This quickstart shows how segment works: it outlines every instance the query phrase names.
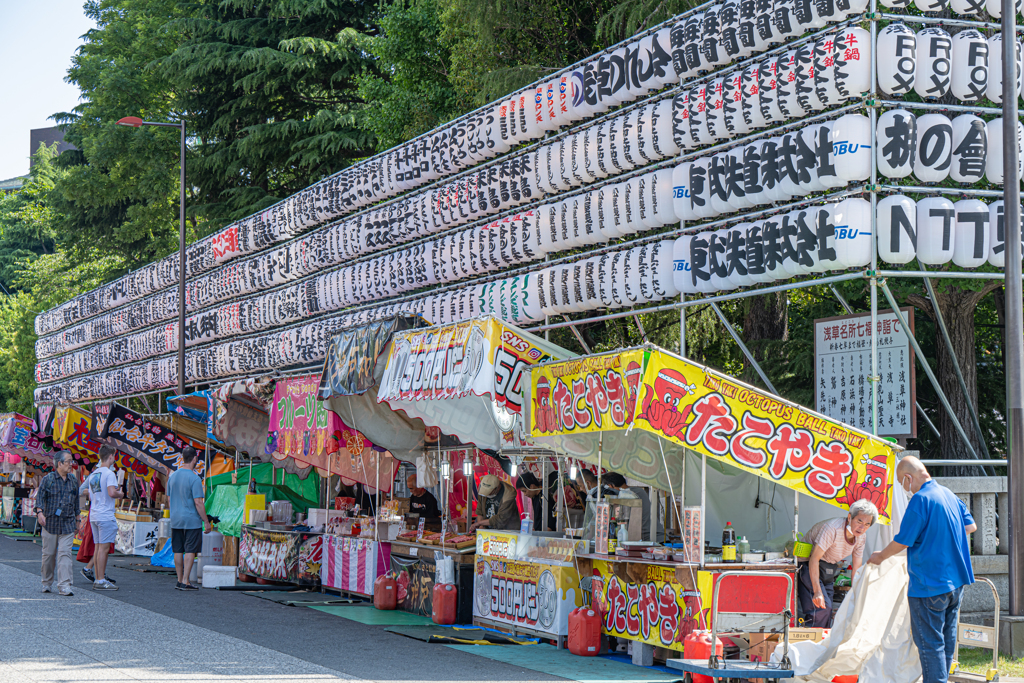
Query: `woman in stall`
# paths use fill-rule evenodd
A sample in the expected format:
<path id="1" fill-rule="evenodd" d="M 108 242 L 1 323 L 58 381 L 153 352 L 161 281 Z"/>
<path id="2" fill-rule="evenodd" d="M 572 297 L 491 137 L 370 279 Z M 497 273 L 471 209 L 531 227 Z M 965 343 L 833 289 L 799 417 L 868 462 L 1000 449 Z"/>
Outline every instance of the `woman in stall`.
<path id="1" fill-rule="evenodd" d="M 798 595 L 801 627 L 831 628 L 834 587 L 834 581 L 840 570 L 844 567 L 846 558 L 852 557 L 852 571 L 854 575 L 862 563 L 867 530 L 877 521 L 878 511 L 872 502 L 861 499 L 850 505 L 847 516 L 822 521 L 812 527 L 804 539 L 815 546 L 808 560 L 801 560 L 798 572 Z"/>

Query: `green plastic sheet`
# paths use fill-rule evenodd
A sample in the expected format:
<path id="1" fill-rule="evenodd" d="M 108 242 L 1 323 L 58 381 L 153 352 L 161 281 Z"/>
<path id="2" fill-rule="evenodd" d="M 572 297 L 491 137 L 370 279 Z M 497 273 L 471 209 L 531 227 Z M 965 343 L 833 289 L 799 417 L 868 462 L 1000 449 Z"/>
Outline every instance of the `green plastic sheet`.
<path id="1" fill-rule="evenodd" d="M 228 536 L 240 536 L 244 504 L 250 479 L 248 468 L 238 470 L 237 484 L 231 484 L 231 472 L 207 478 L 206 510 L 208 514 L 218 517 L 221 521 L 216 525 L 219 532 Z M 267 503 L 277 500 L 291 501 L 294 511 L 305 513 L 312 507 L 318 507 L 318 497 L 320 478 L 313 472 L 305 481 L 292 474 L 285 474 L 284 485 L 270 483 L 275 476 L 279 482 L 281 478 L 280 470 L 275 472 L 272 463 L 263 463 L 252 467 L 252 479 L 256 481 L 256 492 L 265 496 Z"/>

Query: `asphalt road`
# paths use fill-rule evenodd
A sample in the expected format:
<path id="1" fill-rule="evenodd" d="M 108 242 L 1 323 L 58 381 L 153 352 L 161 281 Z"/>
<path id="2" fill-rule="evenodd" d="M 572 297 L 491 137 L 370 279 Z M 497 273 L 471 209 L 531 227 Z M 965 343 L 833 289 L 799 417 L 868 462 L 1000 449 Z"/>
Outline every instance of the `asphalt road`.
<path id="1" fill-rule="evenodd" d="M 133 563 L 149 566 L 144 558 L 114 558 L 107 574 L 117 581 L 118 592 L 93 592 L 79 572 L 83 565 L 75 562 L 74 598 L 40 594 L 40 545 L 0 535 L 0 681 L 154 680 L 314 680 L 361 679 L 377 681 L 560 681 L 564 679 L 385 632 L 383 626 L 369 626 L 304 607 L 291 607 L 235 592 L 208 590 L 185 592 L 174 590 L 175 576 L 136 571 Z M 207 659 L 185 660 L 172 671 L 160 662 L 168 659 L 165 648 L 173 645 L 179 632 L 188 650 L 209 648 Z M 224 652 L 240 673 L 231 678 L 218 664 Z M 266 663 L 248 670 L 236 653 L 247 651 L 244 661 Z M 108 651 L 115 641 L 132 656 Z M 54 634 L 53 621 L 68 623 Z M 79 675 L 83 667 L 97 675 Z M 40 670 L 40 652 L 47 655 Z"/>

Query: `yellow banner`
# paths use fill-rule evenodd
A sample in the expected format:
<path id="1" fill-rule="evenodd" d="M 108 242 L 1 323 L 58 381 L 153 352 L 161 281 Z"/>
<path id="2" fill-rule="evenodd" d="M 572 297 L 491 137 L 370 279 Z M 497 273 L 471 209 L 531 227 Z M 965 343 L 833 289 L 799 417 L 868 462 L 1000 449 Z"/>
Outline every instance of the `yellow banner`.
<path id="1" fill-rule="evenodd" d="M 660 351 L 652 351 L 646 366 L 634 426 L 799 492 L 845 509 L 857 499 L 868 499 L 877 506 L 883 523 L 889 523 L 891 512 L 890 492 L 896 454 L 891 444 L 728 377 Z"/>
<path id="2" fill-rule="evenodd" d="M 54 421 L 54 441 L 56 446 L 68 449 L 82 460 L 92 463 L 99 460 L 99 449 L 102 444 L 90 435 L 91 415 L 74 407 L 56 407 Z M 115 467 L 135 472 L 138 477 L 148 481 L 152 480 L 154 470 L 134 457 L 119 450 L 115 461 Z"/>
<path id="3" fill-rule="evenodd" d="M 629 427 L 633 419 L 645 358 L 645 350 L 636 350 L 615 354 L 606 354 L 575 359 L 534 369 L 531 373 L 531 391 L 532 401 L 530 434 L 535 437 L 553 434 L 573 434 L 624 429 Z"/>

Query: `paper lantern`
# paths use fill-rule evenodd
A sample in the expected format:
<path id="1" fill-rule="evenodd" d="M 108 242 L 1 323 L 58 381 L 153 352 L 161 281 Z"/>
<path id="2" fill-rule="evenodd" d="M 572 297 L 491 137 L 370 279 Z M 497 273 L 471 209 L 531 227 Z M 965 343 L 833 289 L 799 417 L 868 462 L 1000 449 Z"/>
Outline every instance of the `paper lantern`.
<path id="1" fill-rule="evenodd" d="M 790 119 L 803 117 L 806 113 L 799 100 L 797 90 L 797 55 L 794 49 L 781 55 L 777 60 L 778 77 L 777 81 L 778 87 L 777 103 L 781 112 L 786 119 Z"/>
<path id="2" fill-rule="evenodd" d="M 847 114 L 833 122 L 831 133 L 835 172 L 836 176 L 846 182 L 864 181 L 870 178 L 872 155 L 870 135 L 870 121 L 866 116 L 859 114 Z"/>
<path id="3" fill-rule="evenodd" d="M 948 118 L 941 114 L 926 114 L 918 118 L 918 141 L 917 152 L 914 165 L 914 175 L 923 182 L 938 182 L 948 177 L 951 163 L 952 145 L 952 127 Z"/>
<path id="4" fill-rule="evenodd" d="M 743 86 L 744 82 L 743 73 L 739 71 L 734 71 L 723 80 L 723 108 L 724 122 L 728 137 L 738 137 L 749 133 L 749 127 L 744 117 L 743 104 Z"/>
<path id="5" fill-rule="evenodd" d="M 808 42 L 801 45 L 796 51 L 795 88 L 798 102 L 805 112 L 810 113 L 822 110 L 825 106 L 817 95 L 815 81 L 814 55 L 815 43 Z"/>
<path id="6" fill-rule="evenodd" d="M 674 100 L 664 99 L 651 106 L 651 129 L 652 133 L 651 144 L 656 155 L 660 158 L 666 158 L 673 157 L 679 154 L 681 148 L 676 144 L 673 132 L 673 120 Z"/>
<path id="7" fill-rule="evenodd" d="M 988 145 L 987 140 L 987 130 L 984 121 L 978 117 L 970 114 L 964 114 L 952 120 L 952 156 L 950 170 L 950 177 L 957 182 L 966 183 L 973 183 L 981 180 L 985 172 Z"/>
<path id="8" fill-rule="evenodd" d="M 799 24 L 795 15 L 795 0 L 775 0 L 773 8 L 773 22 L 778 36 L 783 42 L 788 38 L 798 36 L 805 32 Z"/>
<path id="9" fill-rule="evenodd" d="M 1002 3 L 1001 0 L 986 0 L 986 11 L 993 20 L 999 20 L 1001 16 Z M 1015 3 L 1015 14 L 1021 14 L 1022 5 L 1021 0 L 1017 0 Z"/>
<path id="10" fill-rule="evenodd" d="M 878 256 L 887 263 L 898 264 L 910 263 L 916 256 L 916 247 L 917 233 L 916 222 L 917 214 L 915 202 L 908 197 L 901 195 L 890 195 L 877 202 L 877 213 L 876 226 L 878 233 Z"/>
<path id="11" fill-rule="evenodd" d="M 993 266 L 999 268 L 1005 268 L 1005 227 L 1004 204 L 1003 200 L 999 200 L 989 205 L 989 233 L 990 231 L 988 263 Z M 1024 238 L 1024 211 L 1021 211 L 1021 232 Z M 1024 253 L 1021 260 L 1024 261 Z"/>
<path id="12" fill-rule="evenodd" d="M 952 41 L 948 33 L 941 28 L 931 27 L 920 30 L 916 35 L 916 66 L 914 91 L 925 100 L 941 98 L 949 92 L 950 87 L 951 65 L 950 61 Z"/>
<path id="13" fill-rule="evenodd" d="M 782 192 L 791 197 L 804 195 L 805 191 L 799 184 L 800 177 L 801 155 L 800 145 L 801 141 L 799 132 L 784 134 L 778 138 L 776 146 L 776 160 L 778 172 L 779 184 Z"/>
<path id="14" fill-rule="evenodd" d="M 784 214 L 778 214 L 762 220 L 761 237 L 765 275 L 771 281 L 791 278 L 791 274 L 784 266 L 789 251 L 788 246 L 784 241 L 783 232 L 783 224 Z"/>
<path id="15" fill-rule="evenodd" d="M 741 169 L 733 167 L 734 161 L 728 152 L 722 152 L 711 156 L 708 160 L 707 181 L 711 207 L 716 214 L 724 214 L 733 212 L 735 208 L 730 202 L 730 179 L 733 186 L 742 197 L 743 191 Z M 695 166 L 691 168 L 691 176 L 697 167 L 695 162 Z M 694 189 L 690 192 L 692 199 Z"/>
<path id="16" fill-rule="evenodd" d="M 626 293 L 627 266 L 628 251 L 619 251 L 612 254 L 611 263 L 611 295 L 614 302 L 611 307 L 616 308 L 626 306 L 630 303 Z"/>
<path id="17" fill-rule="evenodd" d="M 650 36 L 641 41 L 651 52 L 651 68 L 653 72 L 653 83 L 650 90 L 659 89 L 671 83 L 678 83 L 681 73 L 675 69 L 671 54 L 672 48 L 671 27 L 663 27 Z"/>
<path id="18" fill-rule="evenodd" d="M 744 193 L 747 201 L 753 206 L 764 204 L 770 201 L 762 184 L 761 155 L 762 143 L 757 142 L 742 146 L 742 159 L 744 182 Z"/>
<path id="19" fill-rule="evenodd" d="M 599 218 L 599 229 L 604 237 L 608 240 L 618 239 L 624 234 L 616 227 L 620 220 L 619 215 L 620 206 L 619 197 L 620 193 L 624 194 L 620 184 L 609 184 L 599 189 L 599 199 L 598 208 L 600 213 Z"/>
<path id="20" fill-rule="evenodd" d="M 1003 167 L 1004 163 L 1003 154 L 1004 145 L 1003 128 L 1003 117 L 990 120 L 986 125 L 987 131 L 988 151 L 986 162 L 986 176 L 989 182 L 999 185 L 1003 183 Z M 1024 149 L 1024 129 L 1018 121 L 1018 149 Z M 1022 168 L 1024 168 L 1024 156 L 1020 157 Z M 1020 177 L 1024 177 L 1023 172 Z"/>
<path id="21" fill-rule="evenodd" d="M 747 225 L 745 239 L 745 262 L 747 277 L 754 283 L 764 283 L 773 281 L 766 269 L 763 237 L 764 221 L 757 221 Z"/>
<path id="22" fill-rule="evenodd" d="M 707 84 L 699 84 L 690 89 L 687 101 L 688 115 L 691 137 L 700 146 L 710 145 L 715 139 L 710 133 L 707 124 Z"/>
<path id="23" fill-rule="evenodd" d="M 795 0 L 793 7 L 793 13 L 796 19 L 797 23 L 801 28 L 803 32 L 820 28 L 825 26 L 825 20 L 817 11 L 817 6 L 814 0 Z"/>
<path id="24" fill-rule="evenodd" d="M 759 157 L 760 172 L 759 182 L 767 202 L 777 202 L 786 201 L 792 196 L 783 190 L 781 176 L 783 169 L 780 164 L 778 147 L 782 138 L 770 138 L 754 144 L 760 144 Z"/>
<path id="25" fill-rule="evenodd" d="M 779 94 L 778 83 L 778 57 L 771 57 L 762 61 L 758 69 L 758 78 L 759 100 L 761 116 L 766 125 L 782 122 L 785 118 L 779 106 L 778 98 Z"/>
<path id="26" fill-rule="evenodd" d="M 836 86 L 835 54 L 836 50 L 836 34 L 826 34 L 813 44 L 813 83 L 818 100 L 826 107 L 835 105 L 841 102 L 843 98 Z"/>
<path id="27" fill-rule="evenodd" d="M 825 272 L 842 268 L 836 250 L 836 240 L 835 219 L 838 205 L 833 202 L 809 208 L 809 218 L 812 222 L 812 228 L 816 235 L 817 245 L 816 261 L 813 272 Z"/>
<path id="28" fill-rule="evenodd" d="M 707 110 L 705 115 L 707 130 L 713 141 L 719 141 L 729 138 L 729 132 L 725 124 L 724 106 L 724 78 L 717 78 L 708 82 L 706 94 Z"/>
<path id="29" fill-rule="evenodd" d="M 714 67 L 727 64 L 730 60 L 721 43 L 721 23 L 719 15 L 722 7 L 719 3 L 706 9 L 704 13 L 701 39 L 702 51 L 707 63 L 707 67 Z"/>
<path id="30" fill-rule="evenodd" d="M 1001 34 L 997 33 L 988 38 L 988 78 L 986 92 L 986 98 L 997 104 L 1002 104 L 1002 53 L 1003 47 Z M 1015 48 L 1018 77 L 1016 91 L 1021 93 L 1021 56 L 1020 43 L 1015 43 Z"/>
<path id="31" fill-rule="evenodd" d="M 675 167 L 672 172 L 673 196 L 673 207 L 677 219 L 683 224 L 687 221 L 695 220 L 697 217 L 693 210 L 691 205 L 688 186 L 690 169 L 692 166 L 692 162 L 685 162 Z"/>
<path id="32" fill-rule="evenodd" d="M 690 244 L 693 236 L 685 235 L 675 240 L 672 250 L 673 258 L 673 279 L 676 291 L 686 294 L 692 294 L 697 292 L 690 269 Z"/>
<path id="33" fill-rule="evenodd" d="M 757 282 L 747 271 L 747 251 L 750 247 L 747 240 L 748 231 L 750 227 L 750 223 L 742 223 L 731 227 L 726 230 L 727 237 L 725 258 L 727 274 L 732 287 L 739 288 L 751 286 Z"/>
<path id="34" fill-rule="evenodd" d="M 606 89 L 610 92 L 612 100 L 612 106 L 633 100 L 635 96 L 629 88 L 630 81 L 627 64 L 627 47 L 620 47 L 612 52 L 608 57 L 610 67 L 606 84 Z"/>
<path id="35" fill-rule="evenodd" d="M 690 168 L 689 181 L 689 188 L 692 210 L 698 220 L 715 216 L 719 213 L 711 206 L 711 189 L 709 175 L 711 157 L 704 157 L 693 162 Z"/>
<path id="36" fill-rule="evenodd" d="M 720 47 L 726 54 L 730 63 L 738 58 L 740 50 L 738 31 L 739 27 L 739 9 L 737 0 L 727 0 L 722 3 L 719 13 L 720 31 Z"/>
<path id="37" fill-rule="evenodd" d="M 887 178 L 904 178 L 912 173 L 918 145 L 918 129 L 917 118 L 910 112 L 899 109 L 885 111 L 878 117 L 876 140 L 878 170 Z"/>
<path id="38" fill-rule="evenodd" d="M 564 73 L 558 78 L 556 98 L 563 120 L 566 124 L 574 123 L 582 120 L 592 113 L 589 107 L 577 107 L 575 104 L 580 93 L 572 73 Z"/>
<path id="39" fill-rule="evenodd" d="M 838 267 L 847 268 L 863 267 L 870 264 L 872 247 L 871 236 L 871 207 L 869 202 L 860 198 L 847 198 L 837 204 L 833 216 L 835 240 L 836 262 Z"/>
<path id="40" fill-rule="evenodd" d="M 963 268 L 978 268 L 987 262 L 990 250 L 989 207 L 983 202 L 976 199 L 965 199 L 955 203 L 955 215 L 956 223 L 952 259 L 954 264 Z"/>
<path id="41" fill-rule="evenodd" d="M 763 111 L 761 88 L 760 64 L 754 64 L 743 70 L 741 98 L 738 103 L 741 109 L 744 125 L 740 134 L 744 134 L 749 131 L 757 130 L 765 127 L 766 123 Z"/>
<path id="42" fill-rule="evenodd" d="M 671 49 L 671 55 L 673 67 L 681 79 L 685 80 L 696 74 L 687 66 L 686 57 L 686 44 L 685 31 L 686 19 L 682 19 L 674 23 L 671 29 L 670 37 Z"/>
<path id="43" fill-rule="evenodd" d="M 835 86 L 842 100 L 855 98 L 871 89 L 871 77 L 870 32 L 858 27 L 849 27 L 839 32 L 836 36 L 834 51 Z"/>
<path id="44" fill-rule="evenodd" d="M 834 175 L 834 169 L 827 167 L 828 151 L 828 131 L 820 131 L 820 124 L 813 124 L 803 128 L 798 135 L 794 135 L 794 140 L 797 144 L 798 154 L 798 183 L 802 195 L 823 191 L 826 187 L 819 174 L 823 171 Z"/>
<path id="45" fill-rule="evenodd" d="M 709 266 L 709 249 L 710 237 L 713 233 L 705 232 L 692 237 L 690 244 L 690 271 L 694 289 L 700 293 L 712 293 L 717 291 L 711 281 L 711 272 Z"/>
<path id="46" fill-rule="evenodd" d="M 634 247 L 627 252 L 624 285 L 624 291 L 628 305 L 642 304 L 651 300 L 645 295 L 647 288 L 642 287 L 642 281 L 645 277 L 647 269 L 643 258 L 646 245 L 638 247 Z"/>
<path id="47" fill-rule="evenodd" d="M 960 15 L 973 15 L 978 14 L 984 8 L 985 4 L 984 0 L 951 0 L 950 5 L 951 10 Z"/>
<path id="48" fill-rule="evenodd" d="M 712 292 L 735 289 L 728 277 L 728 266 L 725 258 L 727 253 L 728 235 L 728 230 L 719 230 L 701 234 L 707 239 L 707 272 L 709 277 L 708 284 Z"/>
<path id="49" fill-rule="evenodd" d="M 949 262 L 953 255 L 953 243 L 955 220 L 954 204 L 946 198 L 932 196 L 918 201 L 916 221 L 917 241 L 917 258 L 924 265 L 941 265 Z"/>
<path id="50" fill-rule="evenodd" d="M 653 123 L 654 104 L 649 104 L 632 111 L 629 118 L 632 127 L 629 137 L 631 147 L 629 151 L 630 158 L 635 166 L 642 166 L 661 157 L 653 150 L 653 140 L 654 136 Z"/>
<path id="51" fill-rule="evenodd" d="M 914 4 L 919 11 L 933 13 L 944 12 L 949 7 L 949 0 L 915 0 Z"/>
<path id="52" fill-rule="evenodd" d="M 728 201 L 734 210 L 742 210 L 755 206 L 754 201 L 746 195 L 748 187 L 758 193 L 760 188 L 755 178 L 748 179 L 748 171 L 745 158 L 746 146 L 732 148 L 727 154 L 729 155 L 726 180 L 726 185 Z"/>
<path id="53" fill-rule="evenodd" d="M 662 168 L 652 174 L 649 184 L 652 210 L 652 219 L 655 224 L 654 227 L 659 227 L 670 224 L 679 223 L 679 227 L 684 227 L 681 219 L 675 213 L 675 168 Z"/>
<path id="54" fill-rule="evenodd" d="M 601 129 L 600 126 L 590 126 L 583 129 L 581 132 L 583 136 L 583 150 L 584 164 L 587 174 L 598 179 L 602 179 L 608 176 L 608 172 L 603 167 L 603 151 L 599 142 Z"/>
<path id="55" fill-rule="evenodd" d="M 978 30 L 969 29 L 958 32 L 952 39 L 951 55 L 952 69 L 950 80 L 950 89 L 955 98 L 966 102 L 976 102 L 985 98 L 988 80 L 988 41 Z"/>
<path id="56" fill-rule="evenodd" d="M 704 12 L 695 12 L 686 19 L 683 38 L 684 42 L 683 47 L 687 71 L 684 77 L 694 77 L 709 68 L 702 47 L 702 38 L 704 30 Z"/>
<path id="57" fill-rule="evenodd" d="M 692 136 L 690 127 L 689 110 L 687 103 L 689 95 L 688 92 L 683 92 L 673 97 L 672 120 L 672 130 L 673 140 L 676 146 L 684 152 L 688 152 L 697 148 L 698 144 Z"/>
<path id="58" fill-rule="evenodd" d="M 784 269 L 793 276 L 803 275 L 814 271 L 817 264 L 817 237 L 813 229 L 813 217 L 809 208 L 801 208 L 782 215 L 782 235 L 787 247 L 788 256 L 783 264 Z"/>
<path id="59" fill-rule="evenodd" d="M 734 60 L 745 59 L 764 48 L 758 48 L 762 41 L 758 40 L 756 36 L 757 4 L 756 0 L 741 0 L 738 4 L 737 38 L 739 43 L 739 51 Z"/>
<path id="60" fill-rule="evenodd" d="M 598 272 L 598 293 L 603 307 L 611 308 L 616 306 L 615 296 L 613 291 L 614 275 L 612 266 L 613 264 L 613 254 L 606 253 L 596 257 L 599 265 Z"/>
<path id="61" fill-rule="evenodd" d="M 783 41 L 783 37 L 775 24 L 774 7 L 773 0 L 755 0 L 754 4 L 755 20 L 754 18 L 755 29 L 753 37 L 755 43 L 753 53 L 760 53 Z"/>
<path id="62" fill-rule="evenodd" d="M 840 187 L 847 184 L 847 180 L 838 175 L 838 169 L 841 164 L 838 153 L 833 132 L 834 122 L 826 122 L 818 124 L 813 124 L 806 129 L 813 144 L 812 150 L 816 159 L 815 170 L 818 181 L 825 189 Z"/>

